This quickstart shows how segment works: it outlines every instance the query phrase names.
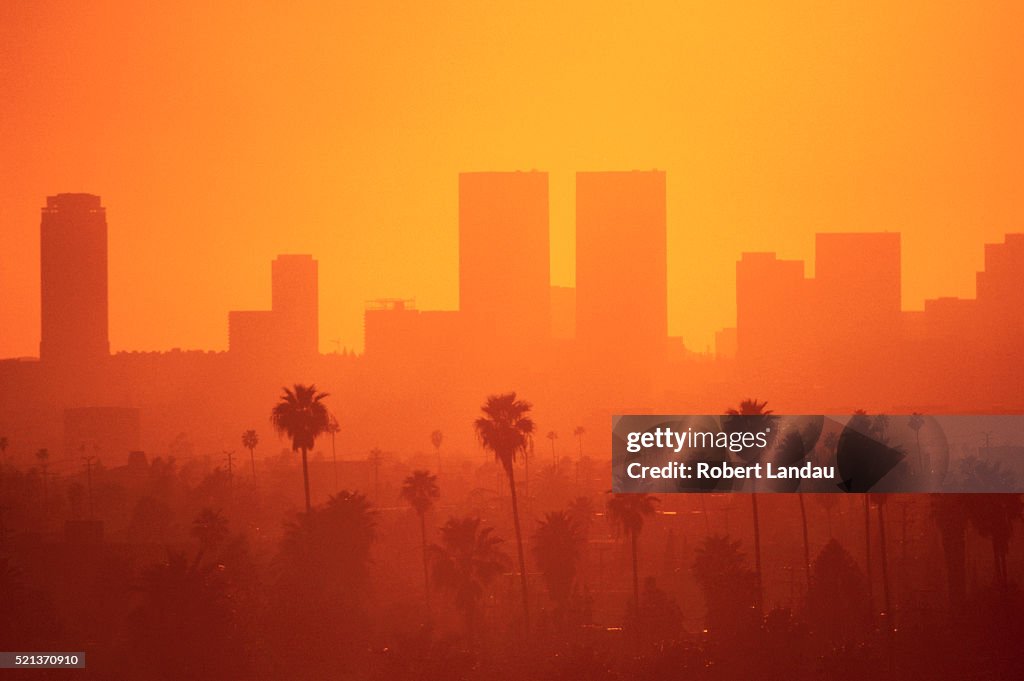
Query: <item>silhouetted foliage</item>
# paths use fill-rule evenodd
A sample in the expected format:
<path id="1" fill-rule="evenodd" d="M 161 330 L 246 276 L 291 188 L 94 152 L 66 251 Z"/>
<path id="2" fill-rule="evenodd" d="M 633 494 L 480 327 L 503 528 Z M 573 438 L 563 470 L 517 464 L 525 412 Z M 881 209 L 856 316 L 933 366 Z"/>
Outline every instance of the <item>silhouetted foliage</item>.
<path id="1" fill-rule="evenodd" d="M 631 543 L 633 582 L 633 600 L 632 607 L 638 607 L 640 601 L 638 555 L 638 539 L 644 525 L 646 517 L 654 515 L 655 511 L 655 505 L 660 502 L 658 498 L 645 493 L 632 493 L 630 494 L 613 494 L 608 498 L 607 507 L 610 519 L 624 532 L 628 535 Z"/>
<path id="2" fill-rule="evenodd" d="M 423 557 L 425 587 L 429 603 L 429 576 L 428 555 L 426 531 L 426 514 L 433 506 L 435 501 L 440 498 L 440 491 L 436 481 L 437 477 L 424 470 L 417 470 L 407 477 L 403 483 L 401 494 L 402 498 L 413 508 L 419 518 L 421 530 L 421 542 Z"/>
<path id="3" fill-rule="evenodd" d="M 518 455 L 526 453 L 536 426 L 529 414 L 533 405 L 518 398 L 515 392 L 489 396 L 481 408 L 483 414 L 474 421 L 475 432 L 482 446 L 493 453 L 497 462 L 502 466 L 508 478 L 517 548 L 524 617 L 527 630 L 529 629 L 529 599 L 527 589 L 526 569 L 513 463 Z"/>
<path id="4" fill-rule="evenodd" d="M 506 554 L 499 548 L 504 540 L 492 534 L 494 528 L 481 526 L 480 518 L 452 518 L 440 528 L 441 542 L 430 547 L 433 581 L 438 587 L 452 595 L 454 604 L 464 617 L 467 636 L 472 639 L 479 619 L 479 602 L 487 585 L 497 576 L 509 569 L 510 562 Z"/>
<path id="5" fill-rule="evenodd" d="M 271 415 L 271 421 L 278 434 L 287 436 L 291 441 L 293 451 L 301 451 L 306 507 L 307 513 L 311 508 L 308 468 L 308 451 L 312 449 L 318 436 L 327 431 L 330 423 L 330 415 L 323 401 L 329 394 L 318 392 L 316 386 L 296 384 L 293 389 L 283 388 L 283 393 L 278 404 L 274 406 Z"/>
<path id="6" fill-rule="evenodd" d="M 706 629 L 710 637 L 727 647 L 743 641 L 748 642 L 760 628 L 760 615 L 757 609 L 757 589 L 756 576 L 746 565 L 745 556 L 740 550 L 740 542 L 731 540 L 728 536 L 716 534 L 704 539 L 695 551 L 693 573 L 703 593 L 706 605 Z"/>
<path id="7" fill-rule="evenodd" d="M 867 590 L 864 576 L 852 557 L 834 538 L 821 551 L 812 564 L 811 588 L 807 599 L 808 619 L 815 636 L 820 637 L 831 647 L 855 645 L 866 635 L 870 627 L 870 611 L 867 605 Z"/>
<path id="8" fill-rule="evenodd" d="M 136 660 L 137 678 L 171 679 L 220 679 L 245 673 L 246 657 L 242 655 L 225 581 L 215 566 L 190 564 L 183 552 L 169 552 L 166 560 L 143 570 L 138 587 L 142 600 L 130 616 L 129 649 Z"/>
<path id="9" fill-rule="evenodd" d="M 317 678 L 322 658 L 345 652 L 353 655 L 367 635 L 365 607 L 370 564 L 370 549 L 376 535 L 376 515 L 363 495 L 343 490 L 330 498 L 326 504 L 313 507 L 309 512 L 297 514 L 286 526 L 275 565 L 277 575 L 270 600 L 274 615 L 271 619 L 268 635 L 278 653 L 272 662 L 278 675 L 293 678 Z M 309 637 L 310 622 L 316 622 L 315 637 Z"/>
<path id="10" fill-rule="evenodd" d="M 1009 584 L 1007 557 L 1014 522 L 1021 518 L 1024 507 L 1020 494 L 974 494 L 967 497 L 967 516 L 980 535 L 991 541 L 993 553 L 994 582 L 997 587 L 1004 588 Z M 997 490 L 1013 485 L 1006 480 L 1012 480 L 1013 473 L 1003 469 L 998 462 L 988 462 L 975 457 L 971 457 L 961 462 L 960 472 L 969 488 L 980 490 Z"/>
<path id="11" fill-rule="evenodd" d="M 584 537 L 579 527 L 569 514 L 563 511 L 548 512 L 539 523 L 533 537 L 533 550 L 550 597 L 556 603 L 556 617 L 562 617 L 572 592 L 584 541 Z"/>

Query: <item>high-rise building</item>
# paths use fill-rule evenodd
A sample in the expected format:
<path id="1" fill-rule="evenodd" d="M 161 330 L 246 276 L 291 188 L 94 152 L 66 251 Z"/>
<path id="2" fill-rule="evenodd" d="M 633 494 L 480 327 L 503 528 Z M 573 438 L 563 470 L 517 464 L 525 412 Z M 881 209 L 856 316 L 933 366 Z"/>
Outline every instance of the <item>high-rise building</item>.
<path id="1" fill-rule="evenodd" d="M 460 311 L 474 340 L 490 349 L 508 346 L 527 346 L 548 336 L 550 327 L 550 280 L 548 175 L 542 172 L 483 172 L 459 174 L 459 231 Z"/>
<path id="2" fill-rule="evenodd" d="M 282 342 L 288 349 L 302 356 L 315 356 L 319 350 L 318 309 L 318 262 L 310 255 L 280 255 L 272 262 L 272 311 L 283 335 Z"/>
<path id="3" fill-rule="evenodd" d="M 825 377 L 834 385 L 841 385 L 848 400 L 867 400 L 874 392 L 874 377 L 899 370 L 899 357 L 897 350 L 902 344 L 905 330 L 901 310 L 901 258 L 900 233 L 820 233 L 816 235 L 814 291 L 812 309 L 802 312 L 789 311 L 788 316 L 798 319 L 814 318 L 815 358 L 808 361 L 818 378 Z"/>
<path id="4" fill-rule="evenodd" d="M 667 267 L 666 178 L 664 171 L 631 171 L 627 172 L 581 172 L 576 174 L 576 337 L 582 351 L 600 360 L 629 357 L 649 362 L 664 356 L 667 343 Z"/>
<path id="5" fill-rule="evenodd" d="M 317 355 L 319 350 L 318 309 L 318 262 L 310 255 L 279 255 L 272 263 L 272 309 L 268 311 L 229 311 L 229 350 L 234 356 L 265 361 L 269 359 L 287 362 L 297 359 L 308 359 Z"/>
<path id="6" fill-rule="evenodd" d="M 977 298 L 982 304 L 994 307 L 1004 306 L 1003 313 L 1014 317 L 1013 321 L 1019 323 L 1024 313 L 1024 289 L 1020 285 L 1020 273 L 1024 265 L 1024 233 L 1011 233 L 1005 235 L 1004 242 L 996 244 L 985 244 L 984 259 L 984 270 L 976 275 Z"/>
<path id="7" fill-rule="evenodd" d="M 779 364 L 791 363 L 801 355 L 802 340 L 808 337 L 809 287 L 804 275 L 804 261 L 778 259 L 775 253 L 743 253 L 736 266 L 737 327 L 736 331 L 737 355 L 747 366 L 766 373 L 778 368 Z"/>
<path id="8" fill-rule="evenodd" d="M 40 357 L 42 361 L 58 364 L 92 362 L 109 356 L 107 226 L 104 207 L 99 196 L 76 193 L 64 193 L 48 197 L 41 217 L 41 330 Z"/>
<path id="9" fill-rule="evenodd" d="M 900 233 L 820 233 L 816 235 L 815 280 L 820 306 L 835 330 L 856 330 L 858 334 L 874 333 L 883 335 L 898 326 L 901 307 L 901 264 Z"/>

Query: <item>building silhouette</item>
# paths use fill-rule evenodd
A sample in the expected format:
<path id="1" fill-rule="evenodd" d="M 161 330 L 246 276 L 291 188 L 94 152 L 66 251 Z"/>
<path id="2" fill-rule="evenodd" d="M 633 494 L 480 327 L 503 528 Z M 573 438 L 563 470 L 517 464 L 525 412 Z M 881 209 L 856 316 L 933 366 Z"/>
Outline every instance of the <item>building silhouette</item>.
<path id="1" fill-rule="evenodd" d="M 285 336 L 290 350 L 304 357 L 313 357 L 319 352 L 318 299 L 318 262 L 310 255 L 280 255 L 272 262 L 272 311 Z"/>
<path id="2" fill-rule="evenodd" d="M 422 311 L 417 309 L 414 301 L 403 299 L 378 299 L 367 302 L 364 312 L 364 355 L 379 371 L 388 367 L 406 369 L 410 363 L 426 364 L 439 360 L 452 361 L 460 345 L 459 313 L 452 311 Z"/>
<path id="3" fill-rule="evenodd" d="M 40 357 L 43 362 L 68 366 L 90 364 L 109 356 L 108 315 L 108 268 L 106 215 L 99 196 L 79 193 L 63 193 L 47 197 L 46 205 L 42 210 L 40 233 L 41 257 L 41 330 Z"/>
<path id="4" fill-rule="evenodd" d="M 576 337 L 580 350 L 590 359 L 607 358 L 618 362 L 631 361 L 657 362 L 664 357 L 667 343 L 667 266 L 666 177 L 663 171 L 628 171 L 624 172 L 579 172 L 576 176 Z"/>
<path id="5" fill-rule="evenodd" d="M 834 342 L 828 344 L 834 347 L 841 347 L 838 341 L 844 341 L 843 345 L 875 350 L 895 342 L 900 324 L 901 304 L 901 250 L 899 233 L 879 232 L 875 233 L 818 233 L 815 242 L 815 272 L 814 283 L 818 309 L 828 322 L 825 329 L 830 331 Z M 859 344 L 851 344 L 846 341 L 859 336 L 863 337 Z"/>
<path id="6" fill-rule="evenodd" d="M 775 253 L 743 253 L 736 265 L 736 292 L 737 324 L 735 337 L 737 357 L 747 371 L 770 371 L 778 367 L 788 357 L 799 356 L 808 331 L 805 325 L 812 317 L 808 312 L 810 301 L 810 282 L 805 278 L 803 261 L 778 259 Z"/>
<path id="7" fill-rule="evenodd" d="M 549 337 L 550 331 L 549 193 L 547 172 L 463 172 L 459 177 L 459 308 L 472 344 L 490 351 L 531 348 Z"/>
<path id="8" fill-rule="evenodd" d="M 1024 333 L 1024 288 L 1020 283 L 1021 273 L 1024 269 L 1024 233 L 1006 234 L 1003 243 L 985 245 L 984 257 L 985 269 L 976 275 L 976 292 L 977 302 L 982 320 L 978 323 L 982 333 L 991 341 L 995 351 L 1002 355 L 1014 355 L 1018 353 L 1020 340 Z"/>
<path id="9" fill-rule="evenodd" d="M 278 326 L 273 312 L 264 310 L 252 311 L 229 311 L 228 316 L 228 343 L 229 351 L 234 356 L 255 359 L 274 352 L 278 344 L 275 340 L 278 334 Z"/>
<path id="10" fill-rule="evenodd" d="M 229 311 L 228 316 L 229 352 L 235 357 L 262 360 L 285 357 L 298 360 L 312 359 L 319 354 L 318 341 L 318 262 L 310 255 L 279 255 L 271 264 L 272 310 L 244 311 Z"/>

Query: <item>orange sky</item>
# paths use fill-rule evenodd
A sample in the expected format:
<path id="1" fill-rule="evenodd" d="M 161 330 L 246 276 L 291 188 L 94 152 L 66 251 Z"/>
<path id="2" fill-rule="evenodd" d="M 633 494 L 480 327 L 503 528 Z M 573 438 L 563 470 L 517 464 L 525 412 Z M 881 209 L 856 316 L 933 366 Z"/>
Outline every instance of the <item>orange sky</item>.
<path id="1" fill-rule="evenodd" d="M 588 2 L 331 3 L 221 3 L 157 8 L 134 2 L 0 2 L 0 357 L 38 353 L 38 211 L 49 193 L 80 191 L 102 194 L 109 219 L 111 344 L 113 349 L 225 348 L 227 310 L 269 307 L 269 261 L 280 252 L 312 252 L 321 262 L 321 350 L 361 346 L 363 300 L 379 297 L 415 297 L 422 309 L 457 306 L 457 172 L 464 170 L 544 169 L 551 173 L 552 283 L 573 283 L 573 171 L 664 168 L 668 178 L 670 331 L 699 349 L 734 318 L 734 263 L 742 250 L 776 250 L 784 257 L 811 258 L 815 230 L 893 230 L 903 232 L 904 307 L 919 307 L 926 296 L 971 295 L 984 243 L 1023 229 L 1024 128 L 1021 108 L 1024 12 L 1018 3 L 795 3 L 782 10 L 774 3 L 602 3 Z"/>

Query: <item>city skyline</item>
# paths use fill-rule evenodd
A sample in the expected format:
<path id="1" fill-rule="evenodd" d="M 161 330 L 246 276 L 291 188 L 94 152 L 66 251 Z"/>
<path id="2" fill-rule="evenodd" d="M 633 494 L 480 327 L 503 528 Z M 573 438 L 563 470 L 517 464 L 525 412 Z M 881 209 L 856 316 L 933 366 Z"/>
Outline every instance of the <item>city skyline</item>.
<path id="1" fill-rule="evenodd" d="M 763 259 L 768 257 L 779 266 L 788 263 L 791 271 L 790 278 L 794 275 L 800 280 L 815 279 L 815 267 L 820 268 L 824 258 L 826 265 L 826 276 L 823 281 L 819 276 L 817 285 L 826 293 L 818 293 L 826 299 L 830 298 L 843 305 L 850 305 L 856 297 L 884 298 L 891 313 L 927 312 L 941 306 L 947 307 L 958 301 L 971 301 L 977 299 L 977 290 L 982 284 L 976 285 L 974 295 L 968 296 L 926 296 L 920 307 L 909 307 L 902 303 L 902 292 L 906 285 L 906 279 L 903 275 L 902 257 L 903 251 L 901 246 L 902 234 L 898 232 L 819 232 L 814 235 L 816 247 L 815 256 L 809 259 L 781 259 L 775 250 L 756 251 L 752 250 L 745 250 L 738 253 L 734 262 L 735 274 L 731 281 L 737 296 L 742 296 L 741 289 L 738 283 L 741 279 L 744 265 L 759 258 L 770 270 L 776 266 Z M 325 305 L 320 303 L 317 291 L 319 287 L 318 267 L 319 259 L 315 254 L 291 255 L 286 252 L 275 255 L 272 264 L 272 281 L 269 310 L 265 312 L 261 311 L 225 311 L 227 322 L 223 336 L 223 344 L 219 347 L 197 348 L 188 348 L 171 341 L 168 347 L 156 352 L 182 349 L 218 352 L 232 350 L 232 337 L 238 337 L 238 350 L 244 347 L 252 348 L 252 339 L 265 338 L 274 333 L 272 326 L 283 322 L 291 328 L 298 328 L 294 325 L 301 321 L 305 340 L 300 342 L 307 348 L 303 353 L 328 354 L 331 350 L 324 350 L 325 342 L 316 330 L 320 323 L 319 318 L 325 308 L 332 308 L 332 301 L 328 301 Z M 524 177 L 528 182 L 530 177 L 542 181 L 543 188 L 541 197 L 546 201 L 548 176 L 546 172 L 530 171 L 505 171 L 482 173 L 460 173 L 460 184 L 463 188 L 460 192 L 460 196 L 464 192 L 467 198 L 479 193 L 480 181 L 489 182 L 492 186 L 476 199 L 479 204 L 478 208 L 470 210 L 460 222 L 459 230 L 464 247 L 459 252 L 466 251 L 465 234 L 471 234 L 475 231 L 485 234 L 495 226 L 494 220 L 503 204 L 502 200 L 494 202 L 495 191 L 507 193 L 506 199 L 520 199 L 515 193 L 523 190 L 515 188 L 517 183 L 524 188 L 529 184 L 522 184 Z M 563 330 L 561 334 L 565 336 L 565 329 L 573 329 L 578 322 L 578 313 L 575 307 L 577 303 L 577 286 L 560 286 L 552 282 L 550 262 L 545 256 L 550 254 L 541 253 L 533 278 L 541 277 L 538 284 L 546 290 L 542 300 L 533 293 L 534 300 L 514 315 L 504 317 L 513 327 L 523 319 L 525 315 L 540 315 L 537 319 L 528 318 L 521 327 L 537 330 L 539 323 L 547 328 L 547 334 L 541 334 L 538 338 L 558 338 L 560 333 L 554 328 L 559 325 Z M 96 209 L 101 216 L 103 232 L 99 241 L 90 236 L 96 247 L 88 246 L 94 251 L 99 248 L 103 251 L 90 256 L 96 263 L 92 269 L 106 267 L 107 255 L 107 225 L 105 219 L 106 206 L 100 206 L 100 197 L 88 194 L 60 193 L 47 198 L 47 205 L 42 209 L 43 219 L 41 232 L 43 244 L 54 242 L 55 237 L 46 235 L 54 233 L 53 228 L 46 225 L 54 223 L 62 201 L 72 210 L 82 209 L 87 213 Z M 864 254 L 870 256 L 874 253 L 882 254 L 886 248 L 878 249 L 880 244 L 895 243 L 895 249 L 890 256 L 881 256 L 882 259 L 888 258 L 887 262 L 876 265 L 878 275 L 890 278 L 888 286 L 880 289 L 872 280 L 873 274 L 864 272 L 858 273 L 848 265 L 846 271 L 827 266 L 830 260 L 836 263 L 841 263 L 849 247 L 857 243 L 850 238 L 856 239 L 859 235 L 873 235 L 869 243 L 878 244 L 869 248 Z M 599 173 L 589 172 L 577 173 L 577 181 L 581 177 L 598 189 L 598 191 L 585 189 L 584 194 L 600 195 L 603 190 L 606 194 L 618 177 L 633 183 L 631 188 L 625 191 L 649 191 L 628 178 L 638 178 L 646 176 L 661 178 L 661 198 L 655 201 L 662 201 L 661 214 L 661 230 L 665 230 L 664 221 L 664 183 L 667 174 L 663 171 L 608 171 Z M 503 293 L 497 289 L 509 288 L 503 282 L 510 279 L 498 276 L 492 284 L 477 284 L 478 293 L 469 288 L 471 305 L 468 317 L 473 317 L 476 324 L 483 324 L 493 326 L 498 318 L 492 315 L 481 317 L 481 310 L 494 302 L 494 291 L 498 292 L 497 299 L 503 296 L 512 301 L 514 287 Z M 305 305 L 306 312 L 299 313 L 295 312 L 287 313 L 282 311 L 288 307 L 289 297 L 293 298 L 297 294 L 290 292 L 292 287 L 300 285 L 296 283 L 290 287 L 276 282 L 284 280 L 284 275 L 277 275 L 279 265 L 284 273 L 286 266 L 297 273 L 291 277 L 311 277 L 312 303 L 293 302 L 291 307 L 295 309 Z M 742 316 L 744 307 L 741 300 L 730 323 L 715 329 L 710 333 L 715 340 L 702 347 L 696 347 L 687 343 L 685 338 L 681 339 L 690 352 L 709 354 L 713 356 L 722 354 L 715 345 L 724 338 L 727 344 L 737 343 L 742 346 L 742 340 L 737 341 L 729 338 L 728 333 L 734 333 L 739 324 L 738 320 Z M 645 319 L 650 319 L 652 309 L 656 318 L 658 309 L 671 309 L 664 301 L 650 300 L 650 295 L 640 296 L 639 293 L 642 289 L 657 298 L 659 290 L 670 295 L 667 289 L 667 278 L 661 277 L 662 284 L 658 284 L 659 276 L 656 272 L 652 281 L 637 288 L 637 284 L 629 281 L 628 286 L 636 289 L 637 296 L 633 296 L 630 300 L 645 300 L 641 306 L 646 310 Z M 89 322 L 104 327 L 91 334 L 97 340 L 85 343 L 94 347 L 105 345 L 110 349 L 107 333 L 108 303 L 106 299 L 108 285 L 104 276 L 102 283 L 103 295 L 102 305 L 98 300 L 90 305 L 98 311 Z M 481 236 L 478 245 L 473 246 L 480 254 L 477 258 L 481 263 L 475 271 L 482 274 L 474 274 L 474 270 L 466 270 L 466 261 L 459 267 L 460 273 L 459 279 L 465 297 L 466 285 L 473 286 L 472 281 L 477 280 L 484 282 L 480 278 L 486 270 L 486 259 L 487 251 L 482 249 L 494 248 L 493 240 L 489 240 Z M 409 308 L 422 312 L 467 312 L 459 305 L 451 309 L 434 309 L 417 305 L 417 295 L 407 297 L 394 296 L 366 299 L 358 316 L 362 322 L 367 310 L 380 301 L 403 301 Z M 331 339 L 326 343 L 336 352 L 343 350 L 360 354 L 365 353 L 365 321 L 363 331 L 357 343 L 351 346 L 342 344 L 341 339 Z M 548 211 L 542 211 L 535 217 L 527 220 L 541 219 L 540 231 L 535 239 L 535 245 L 546 243 L 549 234 Z M 51 245 L 48 257 L 45 250 L 41 256 L 44 269 L 47 258 L 55 263 L 48 266 L 51 274 L 42 274 L 42 281 L 55 281 L 53 273 L 60 263 L 54 260 L 56 249 Z M 553 299 L 559 295 L 565 296 L 568 292 L 572 297 L 572 323 L 568 327 L 565 315 L 569 313 L 564 301 L 560 307 L 554 306 Z M 614 312 L 608 312 L 605 320 L 601 322 L 583 322 L 586 328 L 604 329 L 607 333 L 616 318 Z M 627 284 L 626 280 L 607 276 L 608 284 L 602 284 L 605 293 Z M 654 240 L 646 243 L 665 249 L 664 258 L 670 263 L 673 258 L 671 250 L 663 241 L 659 244 L 656 229 Z M 985 256 L 985 264 L 991 260 L 989 250 L 1003 242 L 980 244 L 984 248 L 976 249 Z M 877 316 L 863 321 L 877 326 L 881 324 L 892 324 L 892 320 Z M 135 348 L 111 348 L 108 353 L 142 351 L 152 353 L 153 349 Z M 774 321 L 770 318 L 759 326 L 760 331 L 770 331 L 774 334 L 778 329 L 773 328 Z M 609 217 L 603 220 L 613 226 L 616 220 L 630 220 L 627 213 L 622 213 L 615 217 Z M 516 221 L 522 218 L 514 218 L 500 232 L 514 233 L 517 228 Z M 41 353 L 7 357 L 0 355 L 0 359 L 11 359 L 39 357 Z M 78 274 L 82 267 L 77 265 L 70 273 L 71 281 L 86 275 Z M 606 260 L 617 255 L 614 247 L 602 256 L 588 256 L 591 258 L 602 257 Z M 984 282 L 984 266 L 975 272 L 977 282 Z M 305 261 L 311 262 L 311 270 L 309 276 L 301 273 Z M 664 329 L 670 330 L 673 325 L 673 315 L 669 312 Z M 57 328 L 58 318 L 51 314 L 49 323 L 52 328 Z M 604 188 L 593 182 L 600 177 L 606 177 Z M 652 333 L 658 335 L 658 323 L 654 323 L 654 331 L 643 332 L 649 337 Z M 510 188 L 496 189 L 508 180 L 513 180 Z M 522 243 L 508 242 L 516 248 L 528 248 Z M 591 211 L 584 219 L 593 222 L 595 214 Z M 662 334 L 665 338 L 681 338 L 669 332 Z M 659 257 L 656 251 L 648 254 L 657 262 Z M 46 297 L 44 293 L 41 309 L 47 309 Z M 633 255 L 634 260 L 643 254 L 643 248 Z M 592 339 L 579 347 L 584 348 L 594 343 Z M 91 351 L 83 351 L 86 356 L 96 354 L 95 349 Z M 503 328 L 506 335 L 514 331 L 514 328 Z M 638 335 L 635 341 L 650 344 Z M 585 336 L 594 336 L 594 332 L 585 330 Z M 1012 231 L 1003 235 L 1003 239 L 1013 236 Z M 671 278 L 672 266 L 667 269 L 668 278 Z M 467 179 L 473 180 L 476 184 L 464 184 Z M 863 283 L 856 283 L 857 275 L 863 279 Z M 603 266 L 608 267 L 611 263 L 599 261 Z M 496 327 L 494 338 L 500 337 Z M 591 303 L 593 309 L 600 310 L 600 306 L 595 306 Z M 539 319 L 548 319 L 548 322 L 540 323 Z M 804 271 L 808 264 L 812 271 Z M 61 306 L 50 303 L 51 308 Z M 629 194 L 623 194 L 620 198 L 629 197 Z M 539 205 L 531 210 L 536 213 Z M 615 215 L 614 205 L 610 214 Z M 67 237 L 59 237 L 70 243 Z M 63 322 L 65 326 L 74 320 Z M 41 338 L 47 335 L 44 329 Z M 488 300 L 486 295 L 491 295 L 492 299 Z M 559 313 L 561 318 L 553 317 Z M 314 342 L 317 349 L 312 350 Z M 588 237 L 584 229 L 584 238 Z M 47 319 L 45 312 L 42 319 Z M 500 220 L 508 220 L 504 216 Z M 543 278 L 546 273 L 546 283 Z M 64 290 L 70 290 L 66 285 Z M 608 228 L 602 228 L 607 232 Z"/>
<path id="2" fill-rule="evenodd" d="M 38 341 L 38 207 L 42 196 L 63 190 L 101 194 L 110 208 L 110 339 L 113 349 L 224 348 L 223 311 L 270 307 L 260 281 L 265 261 L 282 252 L 315 253 L 322 265 L 321 297 L 337 302 L 322 315 L 321 350 L 360 346 L 363 300 L 415 297 L 424 309 L 454 309 L 458 298 L 457 174 L 461 171 L 540 168 L 550 172 L 552 284 L 574 284 L 574 171 L 660 168 L 667 172 L 670 332 L 703 349 L 734 314 L 732 268 L 741 250 L 775 250 L 781 257 L 811 260 L 815 231 L 891 230 L 903 233 L 906 304 L 920 310 L 926 297 L 970 296 L 983 257 L 978 247 L 1024 226 L 1024 205 L 1016 199 L 1024 141 L 1013 84 L 1024 60 L 1016 32 L 1024 7 L 1010 6 L 993 13 L 977 6 L 876 5 L 853 15 L 837 7 L 748 6 L 740 13 L 725 7 L 648 3 L 624 16 L 610 4 L 427 6 L 395 12 L 380 8 L 302 3 L 300 7 L 249 7 L 244 21 L 226 7 L 168 8 L 154 21 L 131 3 L 115 0 L 98 8 L 6 2 L 0 16 L 0 78 L 6 96 L 0 106 L 0 218 L 4 235 L 0 266 L 0 357 L 33 355 Z"/>
<path id="3" fill-rule="evenodd" d="M 432 2 L 140 3 L 135 0 L 0 2 L 0 649 L 0 666 L 74 666 L 102 680 L 598 681 L 1024 678 L 1024 596 L 1024 234 L 1022 102 L 1024 3 L 758 2 L 439 0 Z"/>

